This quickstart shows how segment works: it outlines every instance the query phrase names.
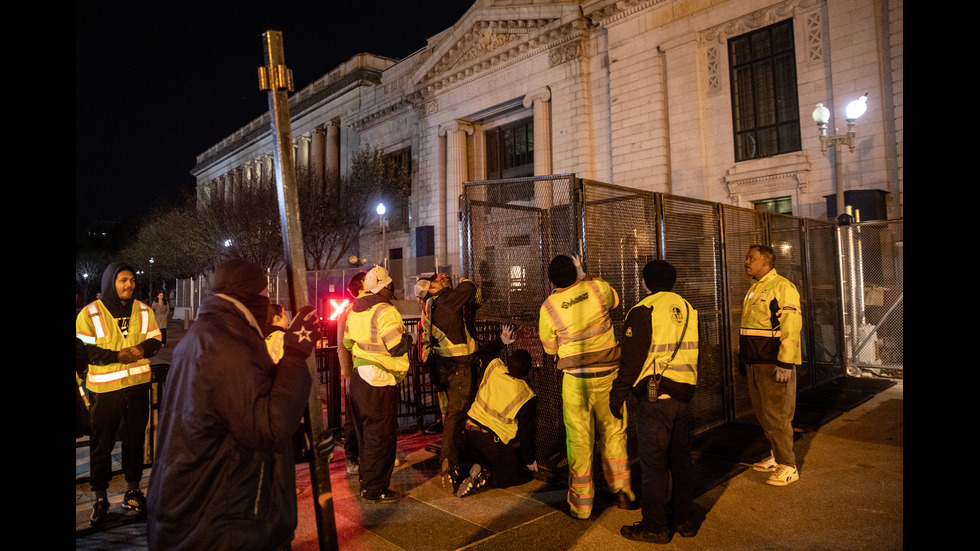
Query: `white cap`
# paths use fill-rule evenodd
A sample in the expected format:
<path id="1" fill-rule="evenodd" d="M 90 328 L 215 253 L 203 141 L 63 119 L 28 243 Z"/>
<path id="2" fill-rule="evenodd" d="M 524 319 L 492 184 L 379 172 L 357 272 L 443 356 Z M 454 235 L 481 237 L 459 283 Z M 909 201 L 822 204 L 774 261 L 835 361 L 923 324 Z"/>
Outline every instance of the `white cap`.
<path id="1" fill-rule="evenodd" d="M 366 274 L 364 281 L 364 288 L 372 293 L 376 294 L 393 281 L 385 268 L 380 266 L 375 266 Z"/>

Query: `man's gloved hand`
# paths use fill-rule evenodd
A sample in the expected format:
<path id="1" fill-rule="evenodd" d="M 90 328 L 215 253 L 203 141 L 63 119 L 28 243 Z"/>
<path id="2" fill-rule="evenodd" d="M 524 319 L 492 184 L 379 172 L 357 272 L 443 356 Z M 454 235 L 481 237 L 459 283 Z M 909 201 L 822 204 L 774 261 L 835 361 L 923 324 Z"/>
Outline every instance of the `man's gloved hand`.
<path id="1" fill-rule="evenodd" d="M 118 352 L 118 362 L 127 364 L 135 362 L 143 358 L 144 356 L 142 347 L 138 345 L 123 349 Z"/>
<path id="2" fill-rule="evenodd" d="M 320 338 L 315 308 L 311 306 L 306 306 L 299 311 L 286 331 L 284 338 L 284 354 L 299 357 L 306 359 L 314 351 L 316 343 Z"/>
<path id="3" fill-rule="evenodd" d="M 618 389 L 614 386 L 610 392 L 609 401 L 609 406 L 612 414 L 616 419 L 621 420 L 623 419 L 623 407 L 628 389 Z"/>

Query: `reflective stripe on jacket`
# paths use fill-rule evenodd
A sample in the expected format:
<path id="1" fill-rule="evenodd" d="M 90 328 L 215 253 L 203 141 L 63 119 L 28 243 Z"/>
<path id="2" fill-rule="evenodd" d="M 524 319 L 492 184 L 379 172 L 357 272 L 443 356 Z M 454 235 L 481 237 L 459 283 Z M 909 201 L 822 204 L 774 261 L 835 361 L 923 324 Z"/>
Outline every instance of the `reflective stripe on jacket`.
<path id="1" fill-rule="evenodd" d="M 161 334 L 152 311 L 148 306 L 139 301 L 135 301 L 128 327 L 128 332 L 125 337 L 117 321 L 99 300 L 84 307 L 76 319 L 76 335 L 85 345 L 93 345 L 107 350 L 118 351 L 140 344 L 149 339 L 159 339 Z M 103 365 L 89 364 L 85 387 L 90 391 L 100 393 L 109 392 L 149 382 L 151 377 L 150 360 L 144 358 L 129 364 L 116 362 Z"/>
<path id="2" fill-rule="evenodd" d="M 632 308 L 650 308 L 651 338 L 648 354 L 638 377 L 633 383 L 633 387 L 640 381 L 656 373 L 677 382 L 693 385 L 697 384 L 697 370 L 699 337 L 697 311 L 678 294 L 671 292 L 657 292 L 646 297 Z M 675 346 L 678 352 L 674 356 Z"/>
<path id="3" fill-rule="evenodd" d="M 768 363 L 790 368 L 801 363 L 800 335 L 802 328 L 802 319 L 799 293 L 795 285 L 772 269 L 764 276 L 753 283 L 746 295 L 743 305 L 739 345 L 739 358 L 742 363 Z"/>
<path id="4" fill-rule="evenodd" d="M 423 346 L 422 361 L 427 360 L 429 353 L 434 352 L 443 358 L 452 358 L 468 356 L 477 353 L 477 344 L 467 328 L 461 313 L 458 322 L 462 326 L 465 337 L 465 341 L 458 343 L 452 342 L 445 332 L 432 322 L 433 308 L 437 306 L 434 298 L 429 298 L 425 303 L 423 311 L 422 328 L 420 332 L 420 340 Z"/>
<path id="5" fill-rule="evenodd" d="M 503 444 L 508 444 L 518 433 L 517 415 L 521 408 L 535 395 L 526 382 L 510 375 L 503 361 L 497 357 L 489 364 L 468 414 L 471 418 L 493 431 Z"/>
<path id="6" fill-rule="evenodd" d="M 401 342 L 405 332 L 405 327 L 401 316 L 396 308 L 388 302 L 380 302 L 363 311 L 351 310 L 347 319 L 344 345 L 351 350 L 354 360 L 354 368 L 363 379 L 374 386 L 388 386 L 396 384 L 405 378 L 409 368 L 409 361 L 407 353 L 396 356 L 392 356 L 389 350 Z"/>
<path id="7" fill-rule="evenodd" d="M 619 350 L 609 312 L 620 304 L 618 294 L 608 283 L 599 279 L 584 279 L 564 289 L 558 289 L 544 301 L 539 314 L 539 337 L 546 353 L 558 356 L 557 368 L 581 376 L 604 376 L 615 370 L 619 359 Z"/>

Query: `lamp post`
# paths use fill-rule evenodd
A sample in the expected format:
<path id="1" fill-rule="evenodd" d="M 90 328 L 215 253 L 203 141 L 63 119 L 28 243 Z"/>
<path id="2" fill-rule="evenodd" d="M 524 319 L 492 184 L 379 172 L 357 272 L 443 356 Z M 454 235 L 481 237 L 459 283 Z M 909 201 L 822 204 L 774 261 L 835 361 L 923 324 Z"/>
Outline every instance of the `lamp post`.
<path id="1" fill-rule="evenodd" d="M 386 236 L 388 221 L 385 215 L 387 209 L 383 203 L 379 203 L 376 208 L 376 211 L 379 216 L 379 220 L 382 236 L 382 245 L 380 257 L 382 260 L 382 264 L 387 270 L 387 238 Z"/>
<path id="2" fill-rule="evenodd" d="M 847 146 L 853 154 L 855 147 L 855 135 L 854 126 L 857 119 L 864 114 L 867 108 L 867 94 L 849 103 L 845 109 L 845 114 L 848 130 L 846 134 L 827 135 L 827 125 L 830 120 L 830 111 L 821 103 L 817 103 L 812 115 L 814 121 L 820 130 L 821 151 L 825 152 L 829 149 L 834 149 L 836 187 L 837 219 L 839 225 L 845 225 L 849 223 L 850 216 L 845 213 L 843 177 L 841 158 L 841 146 Z"/>

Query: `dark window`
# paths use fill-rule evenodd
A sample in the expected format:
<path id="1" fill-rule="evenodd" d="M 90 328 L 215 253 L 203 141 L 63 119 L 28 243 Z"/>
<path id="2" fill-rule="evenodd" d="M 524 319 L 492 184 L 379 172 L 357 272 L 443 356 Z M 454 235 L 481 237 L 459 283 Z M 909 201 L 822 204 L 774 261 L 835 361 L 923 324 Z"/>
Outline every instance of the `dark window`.
<path id="1" fill-rule="evenodd" d="M 729 56 L 735 149 L 735 161 L 741 161 L 801 150 L 801 142 L 792 18 L 729 40 Z"/>
<path id="2" fill-rule="evenodd" d="M 384 168 L 388 177 L 406 179 L 404 193 L 390 199 L 391 205 L 388 215 L 389 227 L 394 230 L 407 230 L 409 226 L 409 214 L 411 187 L 410 181 L 412 172 L 411 148 L 406 148 L 384 156 Z"/>
<path id="3" fill-rule="evenodd" d="M 534 165 L 533 120 L 530 118 L 486 131 L 485 135 L 487 155 L 487 178 L 491 180 L 534 176 Z M 498 202 L 525 201 L 533 200 L 533 186 L 530 182 L 499 187 L 494 187 L 494 195 L 491 199 Z"/>
<path id="4" fill-rule="evenodd" d="M 788 196 L 782 197 L 758 201 L 753 202 L 754 210 L 782 214 L 792 215 L 792 201 L 791 197 Z"/>

